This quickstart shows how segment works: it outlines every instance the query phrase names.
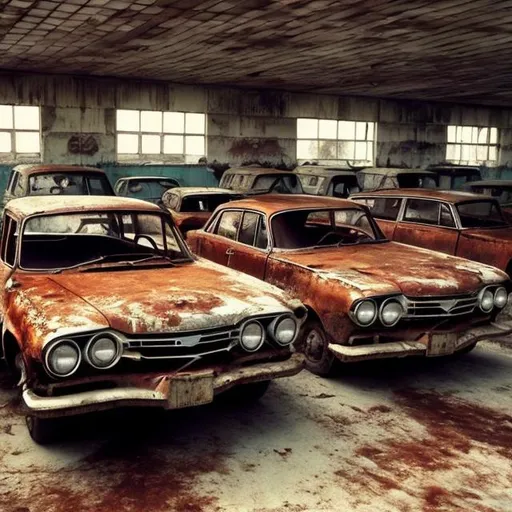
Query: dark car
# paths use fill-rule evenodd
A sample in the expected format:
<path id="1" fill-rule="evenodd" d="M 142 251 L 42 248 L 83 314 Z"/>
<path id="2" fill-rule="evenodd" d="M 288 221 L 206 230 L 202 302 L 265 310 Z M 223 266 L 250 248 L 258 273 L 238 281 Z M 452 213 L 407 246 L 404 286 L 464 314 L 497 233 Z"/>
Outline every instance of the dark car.
<path id="1" fill-rule="evenodd" d="M 481 174 L 479 166 L 452 165 L 450 164 L 443 164 L 441 165 L 435 165 L 427 167 L 427 170 L 436 174 L 438 178 L 438 186 L 440 189 L 453 190 L 461 190 L 466 183 L 481 180 Z"/>
<path id="2" fill-rule="evenodd" d="M 304 165 L 296 168 L 294 172 L 298 175 L 305 193 L 315 195 L 321 195 L 346 198 L 351 194 L 360 191 L 357 176 L 355 170 L 344 168 L 318 166 L 314 165 L 308 166 Z"/>
<path id="3" fill-rule="evenodd" d="M 497 200 L 500 204 L 504 215 L 509 222 L 512 222 L 512 180 L 484 180 L 480 181 L 474 181 L 466 183 L 463 188 L 468 191 L 478 194 L 481 194 L 489 196 Z"/>
<path id="4" fill-rule="evenodd" d="M 438 176 L 433 172 L 417 169 L 387 168 L 366 168 L 357 172 L 358 179 L 361 189 L 365 191 L 370 190 L 386 189 L 405 188 L 438 188 Z"/>

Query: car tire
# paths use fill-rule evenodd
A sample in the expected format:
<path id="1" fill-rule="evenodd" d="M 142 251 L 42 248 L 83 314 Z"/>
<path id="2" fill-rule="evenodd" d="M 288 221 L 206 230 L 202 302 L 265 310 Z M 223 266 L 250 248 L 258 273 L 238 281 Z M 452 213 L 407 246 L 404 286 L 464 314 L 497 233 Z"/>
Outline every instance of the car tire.
<path id="1" fill-rule="evenodd" d="M 270 380 L 238 385 L 220 394 L 218 398 L 221 403 L 228 404 L 232 404 L 237 405 L 254 403 L 258 401 L 267 391 L 271 382 Z"/>
<path id="2" fill-rule="evenodd" d="M 40 445 L 46 445 L 54 443 L 59 437 L 59 420 L 54 418 L 41 418 L 29 415 L 25 417 L 25 419 L 27 428 L 31 437 L 34 442 Z"/>
<path id="3" fill-rule="evenodd" d="M 324 377 L 329 377 L 335 372 L 338 366 L 338 361 L 332 353 L 328 350 L 329 340 L 328 336 L 320 322 L 317 320 L 309 320 L 304 324 L 299 337 L 299 342 L 297 349 L 305 355 L 305 367 L 314 374 Z"/>
<path id="4" fill-rule="evenodd" d="M 454 355 L 457 356 L 461 356 L 467 354 L 473 350 L 477 345 L 477 342 L 475 342 L 471 344 L 456 352 L 455 353 Z"/>

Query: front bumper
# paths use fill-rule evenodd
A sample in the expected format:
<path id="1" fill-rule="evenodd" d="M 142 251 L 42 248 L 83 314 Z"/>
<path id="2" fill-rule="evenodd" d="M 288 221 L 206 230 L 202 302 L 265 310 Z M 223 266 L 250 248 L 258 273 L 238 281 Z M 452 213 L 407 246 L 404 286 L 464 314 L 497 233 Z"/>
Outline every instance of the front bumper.
<path id="1" fill-rule="evenodd" d="M 330 343 L 328 348 L 334 354 L 336 358 L 343 362 L 353 362 L 376 359 L 415 356 L 435 357 L 450 355 L 456 353 L 481 340 L 487 340 L 512 334 L 512 322 L 494 322 L 488 325 L 473 328 L 458 332 L 434 332 L 428 333 L 418 340 L 414 341 L 405 340 L 401 341 L 380 343 L 369 345 L 349 346 Z"/>
<path id="2" fill-rule="evenodd" d="M 235 369 L 215 375 L 213 370 L 203 370 L 161 375 L 148 381 L 141 380 L 141 386 L 119 387 L 111 389 L 88 391 L 61 396 L 41 396 L 28 387 L 24 389 L 22 395 L 23 404 L 28 414 L 40 417 L 65 416 L 129 406 L 159 407 L 165 409 L 176 409 L 209 403 L 213 401 L 214 396 L 240 384 L 246 384 L 295 375 L 303 369 L 304 358 L 302 354 L 294 353 L 287 361 L 261 363 Z"/>

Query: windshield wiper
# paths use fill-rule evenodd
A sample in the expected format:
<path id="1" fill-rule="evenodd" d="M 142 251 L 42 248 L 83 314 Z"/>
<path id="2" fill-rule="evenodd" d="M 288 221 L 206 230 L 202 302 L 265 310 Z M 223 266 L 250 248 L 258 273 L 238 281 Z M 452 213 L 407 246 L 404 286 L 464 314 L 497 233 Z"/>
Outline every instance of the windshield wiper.
<path id="1" fill-rule="evenodd" d="M 69 270 L 79 268 L 85 266 L 93 265 L 99 263 L 115 258 L 121 258 L 137 256 L 137 255 L 146 257 L 147 253 L 121 253 L 117 254 L 104 255 L 94 259 L 78 263 L 74 265 L 66 267 L 62 267 L 54 270 L 52 273 L 59 273 L 65 270 Z M 149 259 L 156 257 L 160 258 L 160 256 L 153 255 L 154 256 L 147 257 L 137 260 L 133 261 L 129 260 L 120 260 L 119 263 L 127 264 L 131 264 Z M 161 256 L 163 258 L 165 256 Z"/>
<path id="2" fill-rule="evenodd" d="M 169 256 L 161 255 L 153 255 L 141 259 L 125 262 L 131 265 L 133 265 L 156 259 L 164 259 L 168 261 L 166 262 L 172 265 L 175 266 L 175 264 Z"/>

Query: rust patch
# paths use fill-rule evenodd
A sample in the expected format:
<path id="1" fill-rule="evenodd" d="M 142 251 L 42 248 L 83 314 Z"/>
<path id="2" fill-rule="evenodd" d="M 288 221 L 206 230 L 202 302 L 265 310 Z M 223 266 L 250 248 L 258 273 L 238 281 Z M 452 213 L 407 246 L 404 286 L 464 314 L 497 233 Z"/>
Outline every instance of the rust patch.
<path id="1" fill-rule="evenodd" d="M 389 406 L 383 405 L 376 405 L 378 406 L 374 406 L 368 409 L 368 413 L 388 413 L 392 412 L 392 410 Z"/>

